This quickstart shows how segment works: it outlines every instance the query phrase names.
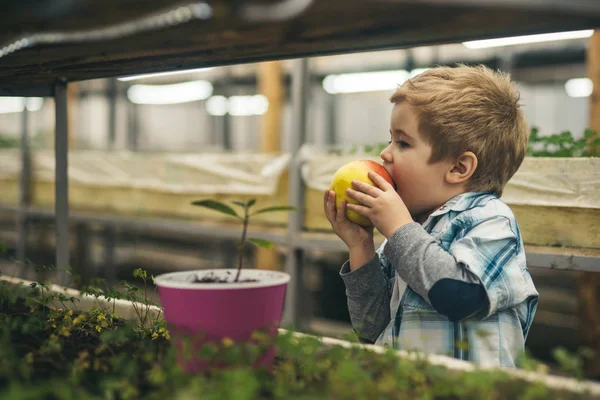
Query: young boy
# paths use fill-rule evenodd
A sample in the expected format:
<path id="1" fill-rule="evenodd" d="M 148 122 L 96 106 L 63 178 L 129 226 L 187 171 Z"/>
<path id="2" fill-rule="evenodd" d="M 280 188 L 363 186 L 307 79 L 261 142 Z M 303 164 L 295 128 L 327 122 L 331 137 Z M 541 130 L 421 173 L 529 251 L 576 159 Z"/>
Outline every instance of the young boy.
<path id="1" fill-rule="evenodd" d="M 396 189 L 377 174 L 368 174 L 377 187 L 354 181 L 347 194 L 362 204 L 356 205 L 344 203 L 336 210 L 334 191 L 326 191 L 324 202 L 325 213 L 335 232 L 349 248 L 349 261 L 343 265 L 340 274 L 346 285 L 349 311 L 354 329 L 362 341 L 402 349 L 447 355 L 482 364 L 513 367 L 521 353 L 537 307 L 538 294 L 527 269 L 522 239 L 513 213 L 499 198 L 505 185 L 517 170 L 526 154 L 528 127 L 520 108 L 518 89 L 507 75 L 494 72 L 482 66 L 472 67 L 462 65 L 455 68 L 443 67 L 431 69 L 407 81 L 393 93 L 390 129 L 391 141 L 381 154 L 383 165 L 396 183 Z M 372 228 L 364 228 L 347 220 L 345 214 L 347 208 L 369 218 L 386 240 L 375 252 Z"/>

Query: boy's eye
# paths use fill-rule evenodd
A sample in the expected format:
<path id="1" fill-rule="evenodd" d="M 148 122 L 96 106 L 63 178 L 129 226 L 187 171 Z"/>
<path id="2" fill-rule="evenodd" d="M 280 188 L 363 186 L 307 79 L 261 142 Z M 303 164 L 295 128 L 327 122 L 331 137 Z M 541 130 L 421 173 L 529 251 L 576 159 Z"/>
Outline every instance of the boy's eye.
<path id="1" fill-rule="evenodd" d="M 395 142 L 402 148 L 406 148 L 411 146 L 405 141 L 401 141 L 403 140 Z"/>

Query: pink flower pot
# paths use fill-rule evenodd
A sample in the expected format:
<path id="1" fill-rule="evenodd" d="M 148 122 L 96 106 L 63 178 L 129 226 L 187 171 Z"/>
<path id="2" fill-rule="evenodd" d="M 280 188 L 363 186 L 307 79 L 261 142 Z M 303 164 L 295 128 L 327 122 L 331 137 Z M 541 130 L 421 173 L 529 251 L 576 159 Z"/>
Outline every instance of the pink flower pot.
<path id="1" fill-rule="evenodd" d="M 290 278 L 287 273 L 263 270 L 250 269 L 242 270 L 238 283 L 233 282 L 237 271 L 233 269 L 214 269 L 177 272 L 159 275 L 155 279 L 164 313 L 177 353 L 178 362 L 184 371 L 192 373 L 201 371 L 211 366 L 210 363 L 194 356 L 200 347 L 210 341 L 218 346 L 229 339 L 236 343 L 249 343 L 255 331 L 266 331 L 271 338 L 277 334 L 282 315 L 286 288 Z M 270 370 L 274 357 L 274 347 L 270 346 L 268 351 L 259 358 L 255 365 Z M 209 274 L 222 279 L 226 278 L 228 283 L 194 283 L 194 279 L 201 279 Z M 191 339 L 192 347 L 186 347 L 182 341 Z M 242 282 L 245 280 L 256 280 L 256 282 Z"/>

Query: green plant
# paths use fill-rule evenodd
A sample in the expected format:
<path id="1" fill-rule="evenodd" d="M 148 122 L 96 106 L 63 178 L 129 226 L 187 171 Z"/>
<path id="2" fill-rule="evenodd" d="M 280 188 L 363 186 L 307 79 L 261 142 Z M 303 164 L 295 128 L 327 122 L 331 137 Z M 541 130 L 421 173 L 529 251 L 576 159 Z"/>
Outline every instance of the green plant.
<path id="1" fill-rule="evenodd" d="M 570 131 L 564 131 L 560 133 L 544 136 L 539 135 L 539 129 L 534 127 L 530 132 L 527 153 L 528 156 L 539 157 L 600 157 L 600 136 L 594 131 L 590 129 L 585 130 L 582 138 L 575 139 Z M 355 155 L 360 152 L 369 155 L 378 156 L 388 144 L 387 142 L 382 142 L 378 143 L 365 145 L 353 145 L 346 154 Z M 341 156 L 339 149 L 332 152 Z"/>
<path id="2" fill-rule="evenodd" d="M 221 202 L 213 200 L 201 200 L 192 202 L 192 205 L 203 207 L 216 211 L 235 218 L 242 222 L 242 231 L 240 240 L 238 246 L 238 264 L 236 276 L 234 282 L 238 282 L 241 271 L 243 267 L 243 249 L 247 242 L 260 248 L 273 248 L 274 244 L 268 240 L 253 238 L 247 238 L 247 231 L 250 220 L 250 217 L 265 213 L 287 211 L 295 211 L 297 207 L 289 206 L 273 206 L 260 209 L 251 212 L 251 208 L 256 204 L 256 199 L 252 199 L 245 202 L 237 201 L 231 202 L 243 210 L 243 214 L 239 215 L 233 208 Z"/>
<path id="3" fill-rule="evenodd" d="M 0 382 L 0 398 L 22 399 L 41 398 L 138 398 L 150 378 L 145 378 L 154 364 L 161 364 L 170 351 L 168 345 L 168 333 L 164 319 L 157 320 L 150 326 L 144 326 L 142 320 L 129 322 L 119 318 L 101 298 L 101 292 L 110 292 L 117 298 L 127 298 L 129 293 L 115 290 L 103 291 L 97 287 L 91 292 L 98 303 L 87 309 L 77 311 L 76 298 L 67 298 L 61 293 L 56 293 L 47 285 L 41 282 L 34 282 L 28 287 L 1 281 L 0 286 Z M 46 382 L 44 389 L 31 387 L 33 382 Z"/>
<path id="4" fill-rule="evenodd" d="M 51 132 L 42 131 L 38 131 L 30 135 L 29 142 L 30 148 L 34 149 L 43 148 L 47 145 L 47 138 L 52 136 L 54 134 Z M 0 149 L 19 148 L 21 144 L 21 140 L 20 136 L 0 132 Z"/>
<path id="5" fill-rule="evenodd" d="M 569 376 L 573 376 L 579 379 L 585 378 L 584 377 L 583 367 L 585 359 L 593 359 L 595 353 L 594 353 L 593 349 L 587 347 L 583 347 L 572 353 L 562 347 L 553 348 L 552 354 L 562 372 Z"/>
<path id="6" fill-rule="evenodd" d="M 133 271 L 133 276 L 134 280 L 141 281 L 141 288 L 133 282 L 125 281 L 120 281 L 121 290 L 108 286 L 105 280 L 100 278 L 96 278 L 91 285 L 83 286 L 80 290 L 82 294 L 94 297 L 96 307 L 105 308 L 103 304 L 108 304 L 111 308 L 107 309 L 112 317 L 116 318 L 120 317 L 116 314 L 116 300 L 121 299 L 129 301 L 137 317 L 138 324 L 143 327 L 151 326 L 155 326 L 160 323 L 162 311 L 159 304 L 148 296 L 149 285 L 154 279 L 154 275 L 148 275 L 147 271 L 141 268 L 138 268 Z M 151 311 L 154 306 L 160 310 L 155 314 Z M 153 289 L 156 290 L 156 285 Z"/>
<path id="7" fill-rule="evenodd" d="M 594 130 L 586 129 L 582 138 L 575 139 L 570 131 L 564 131 L 560 133 L 546 136 L 540 136 L 538 128 L 532 128 L 530 133 L 527 154 L 536 157 L 585 157 L 600 156 L 600 138 Z"/>
<path id="8" fill-rule="evenodd" d="M 20 144 L 20 142 L 19 137 L 8 136 L 3 134 L 0 134 L 0 148 L 18 148 Z"/>
<path id="9" fill-rule="evenodd" d="M 214 343 L 208 343 L 199 349 L 199 356 L 213 364 L 225 360 L 232 366 L 226 369 L 213 368 L 201 374 L 187 375 L 179 369 L 164 320 L 160 318 L 153 323 L 144 325 L 140 317 L 132 321 L 123 320 L 114 313 L 114 300 L 107 299 L 104 294 L 146 302 L 136 306 L 140 311 L 152 305 L 148 297 L 138 291 L 130 292 L 107 287 L 100 281 L 95 282 L 98 302 L 88 309 L 76 310 L 68 298 L 65 304 L 51 302 L 51 291 L 38 283 L 35 288 L 11 284 L 1 281 L 0 289 L 0 398 L 22 400 L 35 398 L 62 399 L 209 399 L 258 400 L 275 399 L 303 400 L 308 399 L 438 399 L 442 400 L 473 399 L 558 399 L 573 400 L 594 399 L 599 397 L 584 392 L 574 393 L 519 379 L 499 370 L 460 371 L 430 364 L 425 358 L 417 354 L 401 357 L 391 348 L 380 353 L 367 349 L 357 343 L 346 346 L 324 344 L 321 338 L 287 331 L 274 338 L 262 332 L 255 332 L 253 343 L 243 344 L 224 339 L 222 349 L 218 351 Z M 271 344 L 277 347 L 277 358 L 271 372 L 249 367 L 261 351 L 259 347 Z M 134 279 L 143 281 L 152 279 L 144 270 L 135 270 Z"/>

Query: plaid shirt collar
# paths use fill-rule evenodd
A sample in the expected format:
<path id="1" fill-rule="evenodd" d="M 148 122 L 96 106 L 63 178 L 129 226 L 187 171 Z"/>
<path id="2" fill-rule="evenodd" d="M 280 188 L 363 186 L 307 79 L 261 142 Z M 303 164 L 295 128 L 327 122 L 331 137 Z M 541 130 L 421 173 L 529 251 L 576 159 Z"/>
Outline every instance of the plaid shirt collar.
<path id="1" fill-rule="evenodd" d="M 472 209 L 488 201 L 493 198 L 498 198 L 495 194 L 484 192 L 464 192 L 450 199 L 446 203 L 430 214 L 427 220 L 422 225 L 427 228 L 430 224 L 432 219 L 443 215 L 451 211 L 457 212 L 461 212 Z"/>

